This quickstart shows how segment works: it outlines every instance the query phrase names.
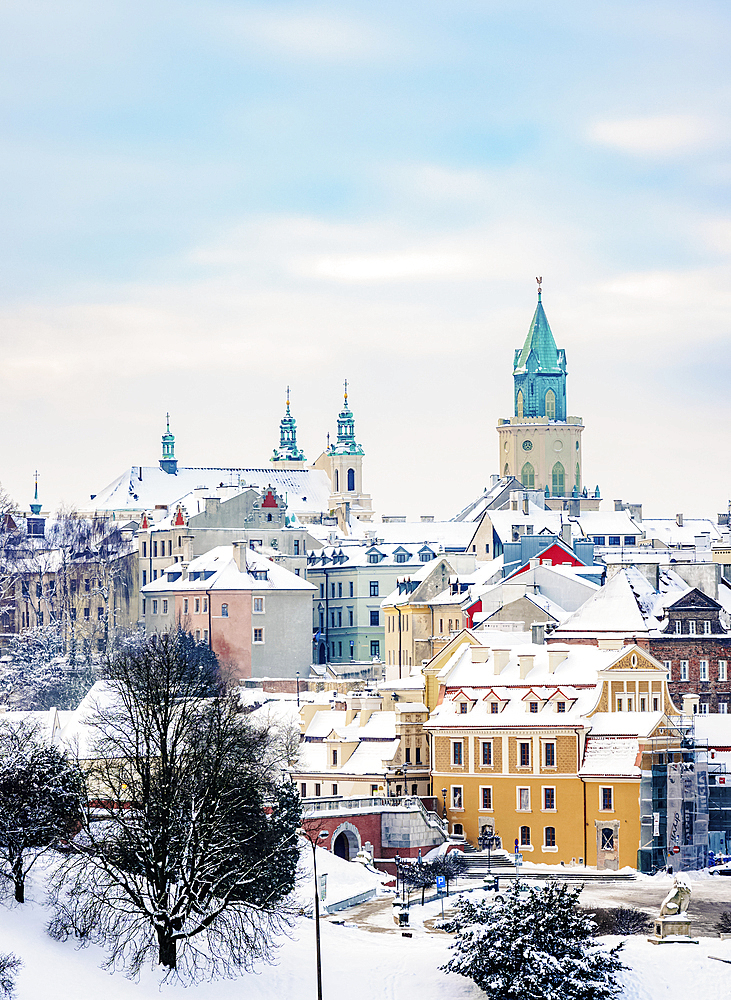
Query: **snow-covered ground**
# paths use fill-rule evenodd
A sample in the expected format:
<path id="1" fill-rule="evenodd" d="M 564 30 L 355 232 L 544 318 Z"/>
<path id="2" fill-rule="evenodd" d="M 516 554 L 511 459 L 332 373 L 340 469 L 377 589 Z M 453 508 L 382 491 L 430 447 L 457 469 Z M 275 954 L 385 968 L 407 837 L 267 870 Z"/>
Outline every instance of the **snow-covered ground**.
<path id="1" fill-rule="evenodd" d="M 242 977 L 243 981 L 204 983 L 187 991 L 179 984 L 160 985 L 160 973 L 145 969 L 138 983 L 102 971 L 103 952 L 94 946 L 78 951 L 72 942 L 57 943 L 44 934 L 48 912 L 43 904 L 42 869 L 29 885 L 29 902 L 21 906 L 8 902 L 0 907 L 0 951 L 14 951 L 26 963 L 18 978 L 18 1000 L 82 1000 L 99 997 L 111 999 L 197 996 L 202 1000 L 223 1000 L 239 994 L 250 1000 L 269 1000 L 274 995 L 296 1000 L 308 1000 L 316 995 L 313 919 L 302 917 L 289 938 L 284 939 L 274 966 L 262 966 L 257 973 Z M 485 995 L 469 981 L 438 971 L 448 956 L 449 936 L 428 932 L 423 923 L 441 912 L 439 902 L 412 908 L 413 937 L 406 938 L 385 919 L 379 933 L 347 925 L 348 910 L 338 915 L 346 925 L 322 921 L 323 992 L 325 1000 L 334 1000 L 346 987 L 349 1000 L 410 1000 L 477 1000 Z M 687 1000 L 688 996 L 718 999 L 731 997 L 731 965 L 708 958 L 711 954 L 731 961 L 731 942 L 702 937 L 700 944 L 651 946 L 644 937 L 628 937 L 623 960 L 632 968 L 624 974 L 626 1000 Z M 329 871 L 328 888 L 339 894 L 361 886 L 371 875 L 335 858 Z"/>

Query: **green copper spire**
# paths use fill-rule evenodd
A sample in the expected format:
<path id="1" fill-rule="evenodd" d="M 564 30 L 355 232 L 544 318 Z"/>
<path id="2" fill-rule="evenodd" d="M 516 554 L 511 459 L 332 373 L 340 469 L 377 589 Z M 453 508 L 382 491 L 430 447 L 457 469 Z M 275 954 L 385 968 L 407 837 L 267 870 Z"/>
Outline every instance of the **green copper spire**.
<path id="1" fill-rule="evenodd" d="M 538 292 L 538 302 L 522 350 L 516 353 L 514 372 L 521 372 L 526 370 L 529 357 L 533 353 L 537 363 L 537 370 L 544 372 L 561 372 L 560 353 L 556 346 L 541 300 L 541 287 L 539 283 Z"/>
<path id="2" fill-rule="evenodd" d="M 170 430 L 169 421 L 169 412 L 166 415 L 166 431 L 162 437 L 162 457 L 159 464 L 162 470 L 169 474 L 177 474 L 177 461 L 174 454 L 175 438 Z"/>
<path id="3" fill-rule="evenodd" d="M 35 484 L 34 499 L 34 503 L 30 504 L 30 509 L 32 514 L 37 516 L 41 513 L 42 505 L 38 501 L 38 482 L 39 474 L 37 469 L 34 474 Z"/>
<path id="4" fill-rule="evenodd" d="M 541 286 L 542 278 L 538 278 L 538 300 L 522 350 L 515 350 L 514 371 L 515 417 L 542 418 L 561 421 L 566 421 L 566 363 L 565 350 L 557 348 L 542 303 Z"/>
<path id="5" fill-rule="evenodd" d="M 348 384 L 346 379 L 344 383 L 344 399 L 343 408 L 339 414 L 337 422 L 338 430 L 336 443 L 328 448 L 329 454 L 353 454 L 364 455 L 364 450 L 356 441 L 354 427 L 354 416 L 348 405 Z"/>
<path id="6" fill-rule="evenodd" d="M 296 437 L 296 420 L 291 416 L 290 407 L 290 387 L 287 385 L 286 404 L 286 412 L 280 423 L 280 444 L 279 449 L 275 449 L 270 461 L 274 463 L 287 461 L 302 462 L 306 461 L 304 452 L 298 448 Z"/>

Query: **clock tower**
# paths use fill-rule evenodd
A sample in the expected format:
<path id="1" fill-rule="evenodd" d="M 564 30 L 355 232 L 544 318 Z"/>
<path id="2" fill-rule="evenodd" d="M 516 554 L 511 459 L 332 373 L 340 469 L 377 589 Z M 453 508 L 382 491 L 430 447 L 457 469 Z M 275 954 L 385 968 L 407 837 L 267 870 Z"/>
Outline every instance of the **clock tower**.
<path id="1" fill-rule="evenodd" d="M 541 280 L 538 279 L 538 301 L 523 348 L 515 351 L 514 368 L 514 416 L 498 421 L 500 476 L 514 476 L 527 489 L 544 491 L 546 498 L 581 497 L 583 492 L 581 438 L 584 427 L 581 417 L 567 416 L 565 350 L 557 348 L 541 301 Z"/>

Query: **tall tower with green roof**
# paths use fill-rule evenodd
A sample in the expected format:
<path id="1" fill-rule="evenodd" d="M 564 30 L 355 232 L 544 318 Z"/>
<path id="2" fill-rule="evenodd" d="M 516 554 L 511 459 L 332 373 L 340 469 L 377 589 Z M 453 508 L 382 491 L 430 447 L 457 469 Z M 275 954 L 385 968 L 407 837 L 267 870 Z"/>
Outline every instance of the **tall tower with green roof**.
<path id="1" fill-rule="evenodd" d="M 333 512 L 342 511 L 345 523 L 350 523 L 351 519 L 370 521 L 373 515 L 370 495 L 363 493 L 363 468 L 364 448 L 356 441 L 354 416 L 348 402 L 348 383 L 346 379 L 344 383 L 343 405 L 337 419 L 337 438 L 333 444 L 328 443 L 328 447 L 317 460 L 314 467 L 326 471 L 331 483 L 330 505 Z"/>
<path id="2" fill-rule="evenodd" d="M 542 304 L 541 279 L 538 279 L 538 300 L 523 347 L 515 351 L 513 376 L 514 382 L 514 416 L 498 421 L 501 476 L 518 478 L 524 488 L 544 492 L 546 499 L 580 497 L 583 491 L 581 442 L 582 418 L 567 415 L 566 377 L 567 373 L 565 351 L 557 347 Z"/>
<path id="3" fill-rule="evenodd" d="M 166 431 L 162 436 L 162 456 L 159 463 L 162 470 L 169 474 L 173 475 L 177 474 L 177 462 L 174 451 L 175 445 L 175 436 L 170 432 L 169 419 L 169 412 L 166 415 Z"/>
<path id="4" fill-rule="evenodd" d="M 304 453 L 297 445 L 296 426 L 296 419 L 291 415 L 290 406 L 290 389 L 287 385 L 286 406 L 286 412 L 280 423 L 280 444 L 279 449 L 275 449 L 270 462 L 275 463 L 292 462 L 301 463 L 306 461 Z"/>

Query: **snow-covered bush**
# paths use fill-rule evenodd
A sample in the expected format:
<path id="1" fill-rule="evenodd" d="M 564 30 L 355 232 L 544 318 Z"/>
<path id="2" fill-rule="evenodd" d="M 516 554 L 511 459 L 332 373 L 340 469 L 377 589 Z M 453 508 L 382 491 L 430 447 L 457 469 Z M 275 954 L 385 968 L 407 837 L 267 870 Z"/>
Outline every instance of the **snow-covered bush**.
<path id="1" fill-rule="evenodd" d="M 459 900 L 455 917 L 447 929 L 456 931 L 456 939 L 452 945 L 453 955 L 443 969 L 470 978 L 494 1000 L 608 1000 L 621 994 L 616 974 L 623 968 L 617 955 L 621 945 L 609 950 L 594 939 L 595 922 L 579 911 L 576 904 L 582 888 L 551 881 L 542 887 L 531 887 L 528 898 L 515 881 L 507 891 L 503 902 Z"/>
<path id="2" fill-rule="evenodd" d="M 15 709 L 41 711 L 54 707 L 61 709 L 75 708 L 96 680 L 96 672 L 90 664 L 77 665 L 64 655 L 64 639 L 59 622 L 27 629 L 12 638 L 8 648 L 9 661 L 3 672 L 0 682 L 6 699 Z"/>
<path id="3" fill-rule="evenodd" d="M 15 985 L 14 980 L 15 976 L 23 964 L 20 958 L 11 953 L 0 953 L 0 997 L 6 998 L 10 1000 L 15 996 Z"/>

